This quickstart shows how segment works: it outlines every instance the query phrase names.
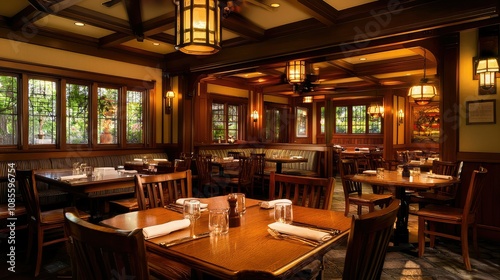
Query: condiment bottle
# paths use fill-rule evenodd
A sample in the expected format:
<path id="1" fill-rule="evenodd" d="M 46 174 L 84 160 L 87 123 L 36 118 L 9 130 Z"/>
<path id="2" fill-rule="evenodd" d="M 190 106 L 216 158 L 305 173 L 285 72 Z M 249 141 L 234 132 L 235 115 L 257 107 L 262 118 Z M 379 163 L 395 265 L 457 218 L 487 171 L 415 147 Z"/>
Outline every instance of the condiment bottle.
<path id="1" fill-rule="evenodd" d="M 403 168 L 402 177 L 410 177 L 410 173 L 408 165 L 404 165 Z"/>
<path id="2" fill-rule="evenodd" d="M 240 217 L 237 206 L 237 195 L 231 195 L 228 195 L 229 211 L 229 227 L 239 227 L 241 223 Z"/>

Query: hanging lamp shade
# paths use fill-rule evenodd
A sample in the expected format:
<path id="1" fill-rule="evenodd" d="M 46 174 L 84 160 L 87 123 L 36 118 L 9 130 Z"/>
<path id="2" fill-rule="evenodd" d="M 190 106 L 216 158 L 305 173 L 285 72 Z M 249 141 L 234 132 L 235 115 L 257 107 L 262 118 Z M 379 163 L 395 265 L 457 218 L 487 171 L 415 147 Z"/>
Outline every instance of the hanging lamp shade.
<path id="1" fill-rule="evenodd" d="M 495 78 L 496 72 L 499 72 L 499 67 L 498 60 L 495 58 L 484 58 L 478 60 L 476 70 L 476 74 L 479 74 L 479 81 L 480 87 L 486 90 L 490 89 L 491 87 L 495 86 Z"/>
<path id="2" fill-rule="evenodd" d="M 179 50 L 187 54 L 196 55 L 208 55 L 216 53 L 221 49 L 220 44 L 221 36 L 220 15 L 220 11 L 217 0 L 178 0 L 176 7 L 176 42 L 175 49 Z"/>
<path id="3" fill-rule="evenodd" d="M 303 99 L 303 103 L 312 103 L 313 101 L 313 97 L 311 96 L 304 96 Z"/>
<path id="4" fill-rule="evenodd" d="M 428 79 L 426 77 L 426 51 L 424 48 L 424 53 L 423 74 L 423 78 L 421 79 L 419 84 L 410 87 L 408 95 L 410 97 L 412 97 L 417 105 L 425 105 L 429 103 L 433 97 L 437 95 L 436 89 L 434 85 L 428 83 Z"/>
<path id="5" fill-rule="evenodd" d="M 436 96 L 436 87 L 430 84 L 427 84 L 427 79 L 422 79 L 420 83 L 420 84 L 413 86 L 409 89 L 409 93 L 408 96 L 412 97 L 417 105 L 425 105 L 429 103 L 434 96 Z"/>
<path id="6" fill-rule="evenodd" d="M 286 76 L 289 83 L 294 84 L 301 83 L 305 81 L 306 77 L 306 62 L 302 60 L 293 60 L 295 61 L 291 61 L 287 62 L 286 67 Z"/>
<path id="7" fill-rule="evenodd" d="M 367 114 L 369 114 L 372 119 L 376 119 L 384 117 L 384 107 L 378 103 L 372 103 L 367 109 Z"/>

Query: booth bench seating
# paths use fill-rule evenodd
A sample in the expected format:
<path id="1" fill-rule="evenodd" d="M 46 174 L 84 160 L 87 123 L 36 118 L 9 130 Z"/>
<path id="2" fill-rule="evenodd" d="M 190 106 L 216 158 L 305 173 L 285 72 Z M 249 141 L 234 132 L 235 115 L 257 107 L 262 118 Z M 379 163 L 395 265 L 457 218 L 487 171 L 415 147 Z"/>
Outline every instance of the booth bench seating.
<path id="1" fill-rule="evenodd" d="M 128 154 L 118 155 L 96 156 L 83 157 L 79 156 L 71 157 L 24 160 L 0 161 L 0 177 L 8 177 L 9 165 L 14 164 L 16 169 L 23 170 L 31 169 L 35 170 L 40 169 L 71 169 L 74 162 L 85 163 L 90 166 L 97 167 L 116 167 L 123 164 L 127 161 L 132 161 L 137 158 L 149 157 L 150 158 L 161 158 L 168 159 L 167 153 L 144 153 L 142 154 Z M 68 202 L 67 193 L 54 189 L 42 182 L 37 182 L 37 187 L 40 193 L 40 203 L 42 206 Z M 126 188 L 109 191 L 101 191 L 89 194 L 88 197 L 102 197 L 125 194 L 133 194 L 136 188 L 133 185 Z M 0 183 L 0 203 L 5 203 L 7 196 L 7 183 Z"/>
<path id="2" fill-rule="evenodd" d="M 210 154 L 214 157 L 220 157 L 218 158 L 228 157 L 228 152 L 239 152 L 244 156 L 249 156 L 253 153 L 265 153 L 265 158 L 270 158 L 274 157 L 283 158 L 289 158 L 293 156 L 300 156 L 309 160 L 307 162 L 293 163 L 287 163 L 283 164 L 282 174 L 316 177 L 321 177 L 320 166 L 320 158 L 319 151 L 311 150 L 287 149 L 265 148 L 241 148 L 228 146 L 227 148 L 221 149 L 219 148 L 215 149 L 203 148 L 198 151 L 199 154 Z M 266 161 L 264 174 L 269 175 L 271 171 L 276 171 L 276 163 L 272 162 Z"/>

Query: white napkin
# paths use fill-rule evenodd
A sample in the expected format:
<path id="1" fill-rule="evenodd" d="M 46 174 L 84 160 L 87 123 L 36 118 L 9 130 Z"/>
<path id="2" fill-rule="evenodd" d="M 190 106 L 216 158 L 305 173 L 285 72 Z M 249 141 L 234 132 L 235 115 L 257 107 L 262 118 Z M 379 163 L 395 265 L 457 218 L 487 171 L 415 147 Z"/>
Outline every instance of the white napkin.
<path id="1" fill-rule="evenodd" d="M 176 200 L 176 204 L 180 205 L 184 205 L 184 201 L 186 200 L 197 199 L 195 198 L 180 198 Z M 208 204 L 206 203 L 201 203 L 200 201 L 200 208 L 203 209 L 208 207 Z"/>
<path id="2" fill-rule="evenodd" d="M 453 177 L 449 175 L 434 174 L 430 174 L 426 177 L 430 178 L 443 179 L 448 180 L 452 180 L 453 178 Z"/>
<path id="3" fill-rule="evenodd" d="M 142 162 L 144 160 L 140 158 L 134 158 L 134 161 L 138 161 Z"/>
<path id="4" fill-rule="evenodd" d="M 411 160 L 410 163 L 415 164 L 419 164 L 422 163 L 418 160 Z"/>
<path id="5" fill-rule="evenodd" d="M 223 157 L 223 160 L 226 161 L 230 161 L 234 160 L 234 157 Z"/>
<path id="6" fill-rule="evenodd" d="M 62 176 L 61 175 L 60 180 L 71 180 L 78 179 L 87 178 L 87 175 L 83 174 L 79 175 L 74 175 Z"/>
<path id="7" fill-rule="evenodd" d="M 363 171 L 364 174 L 375 175 L 377 171 L 375 170 L 367 170 Z"/>
<path id="8" fill-rule="evenodd" d="M 275 200 L 269 201 L 265 201 L 261 202 L 260 207 L 262 208 L 269 209 L 274 208 L 275 204 L 278 203 L 292 203 L 292 201 L 288 199 L 277 199 Z"/>
<path id="9" fill-rule="evenodd" d="M 124 173 L 125 174 L 136 174 L 139 172 L 136 170 L 121 170 L 120 172 Z"/>
<path id="10" fill-rule="evenodd" d="M 312 240 L 318 241 L 319 242 L 323 242 L 328 240 L 332 238 L 332 235 L 328 233 L 307 228 L 286 224 L 278 222 L 274 222 L 276 223 L 269 224 L 268 227 L 277 231 L 281 233 L 298 236 Z"/>
<path id="11" fill-rule="evenodd" d="M 158 162 L 162 161 L 161 162 L 169 161 L 166 159 L 153 159 L 154 161 Z"/>
<path id="12" fill-rule="evenodd" d="M 187 227 L 191 224 L 189 219 L 184 219 L 182 220 L 178 220 L 172 221 L 162 224 L 147 227 L 143 228 L 143 233 L 146 240 L 171 233 L 173 231 L 179 230 Z"/>

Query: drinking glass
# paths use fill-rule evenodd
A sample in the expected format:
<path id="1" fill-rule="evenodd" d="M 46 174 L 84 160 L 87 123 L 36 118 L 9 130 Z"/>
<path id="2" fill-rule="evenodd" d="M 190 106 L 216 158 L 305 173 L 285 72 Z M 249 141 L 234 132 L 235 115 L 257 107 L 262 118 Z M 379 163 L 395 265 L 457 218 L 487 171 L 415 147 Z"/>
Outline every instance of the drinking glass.
<path id="1" fill-rule="evenodd" d="M 414 167 L 413 172 L 413 176 L 420 176 L 421 172 L 421 171 L 420 167 Z"/>
<path id="2" fill-rule="evenodd" d="M 184 203 L 183 208 L 183 212 L 184 218 L 190 219 L 191 223 L 195 223 L 193 222 L 201 216 L 200 200 L 190 199 L 192 200 L 185 200 Z"/>
<path id="3" fill-rule="evenodd" d="M 83 172 L 84 170 L 84 174 L 88 177 L 92 177 L 93 175 L 93 167 L 91 166 L 85 166 Z"/>
<path id="4" fill-rule="evenodd" d="M 227 209 L 210 209 L 209 212 L 209 229 L 213 234 L 217 235 L 224 234 L 228 233 L 229 227 L 229 210 Z"/>
<path id="5" fill-rule="evenodd" d="M 287 224 L 291 224 L 293 220 L 293 213 L 292 204 L 290 203 L 276 203 L 274 209 L 274 218 L 276 222 L 279 222 Z"/>
<path id="6" fill-rule="evenodd" d="M 384 168 L 377 168 L 376 170 L 376 174 L 377 178 L 382 179 L 384 178 Z"/>

